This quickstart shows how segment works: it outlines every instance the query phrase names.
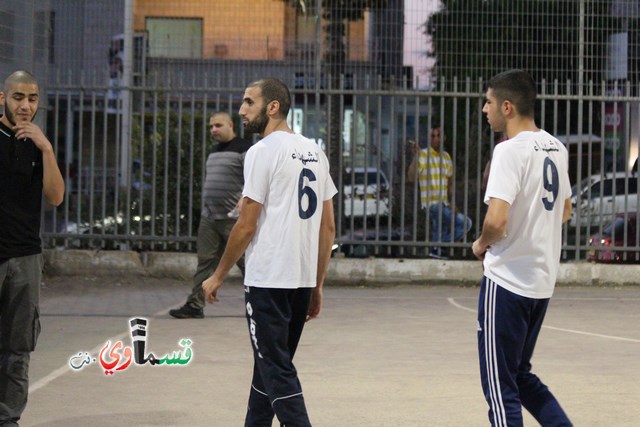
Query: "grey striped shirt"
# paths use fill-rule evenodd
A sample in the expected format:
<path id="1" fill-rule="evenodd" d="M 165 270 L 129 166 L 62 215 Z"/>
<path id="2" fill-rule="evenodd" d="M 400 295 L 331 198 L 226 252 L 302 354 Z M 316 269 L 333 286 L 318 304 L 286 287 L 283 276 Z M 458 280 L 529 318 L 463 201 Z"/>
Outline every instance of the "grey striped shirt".
<path id="1" fill-rule="evenodd" d="M 244 183 L 243 172 L 243 167 L 246 151 L 251 147 L 250 143 L 238 137 L 226 143 L 218 143 L 208 157 L 206 164 L 206 174 L 202 192 L 203 204 L 201 216 L 205 218 L 217 220 L 222 219 L 228 219 L 227 215 L 236 205 L 241 196 Z"/>

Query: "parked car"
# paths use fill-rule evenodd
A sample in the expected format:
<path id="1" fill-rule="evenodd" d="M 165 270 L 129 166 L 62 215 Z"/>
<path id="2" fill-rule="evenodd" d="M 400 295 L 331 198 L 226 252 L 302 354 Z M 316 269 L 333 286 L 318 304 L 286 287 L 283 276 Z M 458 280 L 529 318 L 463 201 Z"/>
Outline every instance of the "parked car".
<path id="1" fill-rule="evenodd" d="M 374 167 L 356 167 L 352 169 L 347 168 L 344 180 L 344 215 L 347 217 L 356 217 L 389 216 L 389 182 L 384 172 Z"/>
<path id="2" fill-rule="evenodd" d="M 615 214 L 611 221 L 603 228 L 602 234 L 594 234 L 588 239 L 589 248 L 587 256 L 587 261 L 607 263 L 640 262 L 640 248 L 638 247 L 637 232 L 638 219 L 637 213 L 619 213 Z M 626 247 L 636 247 L 630 250 L 616 249 Z"/>
<path id="3" fill-rule="evenodd" d="M 638 178 L 636 173 L 628 174 L 624 172 L 619 172 L 615 174 L 609 173 L 602 175 L 592 175 L 583 179 L 580 184 L 574 186 L 572 198 L 572 213 L 569 224 L 574 227 L 578 226 L 583 227 L 596 227 L 607 222 L 615 212 L 636 212 L 638 205 Z"/>

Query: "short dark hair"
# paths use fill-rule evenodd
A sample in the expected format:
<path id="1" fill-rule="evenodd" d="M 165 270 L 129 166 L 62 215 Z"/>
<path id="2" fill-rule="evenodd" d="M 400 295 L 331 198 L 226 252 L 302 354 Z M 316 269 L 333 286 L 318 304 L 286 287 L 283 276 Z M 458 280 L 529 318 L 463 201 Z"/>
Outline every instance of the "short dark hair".
<path id="1" fill-rule="evenodd" d="M 233 119 L 233 118 L 230 113 L 229 113 L 225 111 L 219 110 L 215 112 L 209 117 L 212 118 L 217 116 L 221 116 L 223 117 L 230 122 L 231 122 L 231 124 L 232 130 L 235 126 Z"/>
<path id="2" fill-rule="evenodd" d="M 275 78 L 263 78 L 252 83 L 247 87 L 260 87 L 262 96 L 265 100 L 265 105 L 275 100 L 279 102 L 280 106 L 280 114 L 282 118 L 286 118 L 291 106 L 291 96 L 288 87 L 281 81 Z"/>
<path id="3" fill-rule="evenodd" d="M 535 103 L 537 95 L 535 82 L 531 76 L 526 71 L 515 69 L 497 74 L 488 81 L 487 88 L 492 89 L 496 99 L 500 102 L 507 100 L 514 104 L 519 115 L 527 117 L 533 118 L 535 110 Z"/>
<path id="4" fill-rule="evenodd" d="M 18 70 L 9 75 L 5 80 L 3 86 L 3 91 L 8 91 L 10 87 L 16 84 L 32 84 L 38 86 L 37 79 L 30 73 L 26 71 L 22 70 Z"/>

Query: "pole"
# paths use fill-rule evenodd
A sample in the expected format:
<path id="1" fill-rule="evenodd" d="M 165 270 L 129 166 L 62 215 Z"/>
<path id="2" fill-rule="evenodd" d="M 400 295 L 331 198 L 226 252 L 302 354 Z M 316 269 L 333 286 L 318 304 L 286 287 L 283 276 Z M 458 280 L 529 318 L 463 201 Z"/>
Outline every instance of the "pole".
<path id="1" fill-rule="evenodd" d="M 134 0 L 125 0 L 124 21 L 124 39 L 122 87 L 120 92 L 121 102 L 121 107 L 120 112 L 122 116 L 121 140 L 120 179 L 120 185 L 124 187 L 130 187 L 131 149 L 131 91 L 133 64 L 133 6 Z"/>

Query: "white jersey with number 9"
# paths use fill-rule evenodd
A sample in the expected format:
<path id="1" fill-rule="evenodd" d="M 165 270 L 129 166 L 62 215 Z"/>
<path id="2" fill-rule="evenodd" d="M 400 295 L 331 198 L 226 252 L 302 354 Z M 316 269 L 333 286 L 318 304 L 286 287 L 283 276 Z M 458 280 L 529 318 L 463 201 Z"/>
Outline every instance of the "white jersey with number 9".
<path id="1" fill-rule="evenodd" d="M 484 261 L 485 275 L 511 292 L 530 298 L 550 298 L 553 292 L 559 266 L 562 232 L 562 219 L 565 202 L 572 195 L 568 172 L 568 154 L 564 145 L 544 130 L 522 132 L 495 147 L 484 201 L 488 204 L 491 197 L 503 200 L 511 204 L 505 237 L 494 244 L 488 250 Z"/>

